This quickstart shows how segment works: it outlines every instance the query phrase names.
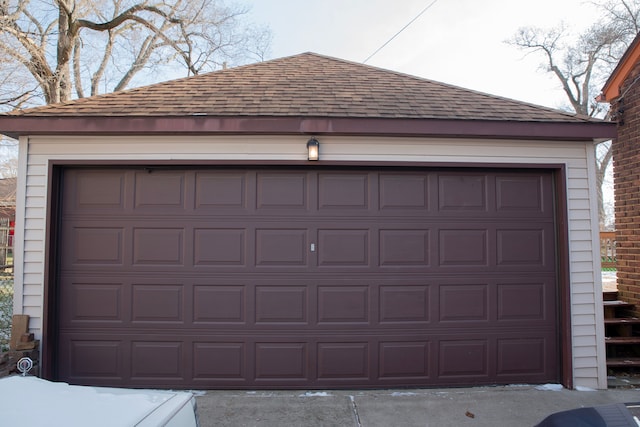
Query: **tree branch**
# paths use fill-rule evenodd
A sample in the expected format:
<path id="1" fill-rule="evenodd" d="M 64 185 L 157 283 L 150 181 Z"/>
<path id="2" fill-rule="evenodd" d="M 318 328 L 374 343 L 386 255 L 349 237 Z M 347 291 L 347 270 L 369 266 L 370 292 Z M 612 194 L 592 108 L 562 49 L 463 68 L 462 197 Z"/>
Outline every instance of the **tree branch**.
<path id="1" fill-rule="evenodd" d="M 153 28 L 153 25 L 148 21 L 137 15 L 136 12 L 147 11 L 155 14 L 173 23 L 179 23 L 180 19 L 169 16 L 157 7 L 150 6 L 146 6 L 142 4 L 138 4 L 133 6 L 109 21 L 102 23 L 98 23 L 82 19 L 77 20 L 77 25 L 82 28 L 87 28 L 96 31 L 106 31 L 117 27 L 129 20 L 133 20 L 141 23 L 151 29 Z"/>
<path id="2" fill-rule="evenodd" d="M 207 67 L 213 68 L 237 54 L 247 55 L 253 34 L 237 20 L 248 9 L 235 5 L 227 7 L 224 0 L 111 0 L 98 2 L 87 0 L 38 0 L 38 6 L 27 0 L 0 0 L 0 53 L 4 51 L 13 63 L 24 66 L 41 88 L 47 103 L 70 99 L 72 94 L 80 97 L 87 96 L 89 82 L 92 94 L 98 94 L 105 75 L 113 77 L 117 90 L 129 85 L 133 77 L 151 63 L 160 67 L 177 62 L 191 74 L 197 74 Z M 50 6 L 51 10 L 38 9 L 41 5 Z"/>
<path id="3" fill-rule="evenodd" d="M 80 66 L 81 58 L 80 51 L 81 53 L 81 39 L 77 38 L 75 42 L 74 49 L 73 62 L 74 78 L 76 93 L 79 98 L 84 98 L 84 93 L 81 72 Z"/>
<path id="4" fill-rule="evenodd" d="M 93 96 L 99 94 L 99 83 L 103 76 L 107 66 L 108 62 L 111 57 L 114 43 L 114 39 L 115 35 L 113 30 L 108 30 L 107 33 L 108 37 L 100 64 L 91 78 L 91 95 Z M 117 34 L 117 30 L 115 33 Z"/>

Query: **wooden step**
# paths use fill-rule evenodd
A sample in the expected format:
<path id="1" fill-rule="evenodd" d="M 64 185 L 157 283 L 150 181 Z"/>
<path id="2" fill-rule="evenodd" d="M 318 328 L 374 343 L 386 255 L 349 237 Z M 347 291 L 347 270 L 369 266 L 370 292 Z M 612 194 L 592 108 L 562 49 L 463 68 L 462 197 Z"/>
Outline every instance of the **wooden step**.
<path id="1" fill-rule="evenodd" d="M 624 301 L 618 300 L 612 301 L 603 301 L 604 311 L 604 318 L 613 318 L 617 317 L 616 310 L 621 309 L 630 309 L 636 306 L 635 305 Z"/>
<path id="2" fill-rule="evenodd" d="M 634 357 L 627 358 L 622 357 L 618 358 L 607 358 L 606 363 L 607 367 L 640 367 L 640 358 Z"/>
<path id="3" fill-rule="evenodd" d="M 630 337 L 605 337 L 605 344 L 613 345 L 614 344 L 625 345 L 640 344 L 640 337 L 638 336 L 632 336 Z"/>
<path id="4" fill-rule="evenodd" d="M 627 308 L 634 307 L 634 304 L 619 300 L 614 300 L 612 301 L 603 301 L 603 305 L 606 307 L 623 307 Z"/>
<path id="5" fill-rule="evenodd" d="M 640 318 L 630 317 L 626 317 L 628 318 L 608 318 L 604 319 L 605 326 L 606 325 L 623 325 L 630 324 L 628 325 L 636 324 L 640 324 Z"/>
<path id="6" fill-rule="evenodd" d="M 603 301 L 612 301 L 617 300 L 618 296 L 618 292 L 616 291 L 603 291 Z"/>

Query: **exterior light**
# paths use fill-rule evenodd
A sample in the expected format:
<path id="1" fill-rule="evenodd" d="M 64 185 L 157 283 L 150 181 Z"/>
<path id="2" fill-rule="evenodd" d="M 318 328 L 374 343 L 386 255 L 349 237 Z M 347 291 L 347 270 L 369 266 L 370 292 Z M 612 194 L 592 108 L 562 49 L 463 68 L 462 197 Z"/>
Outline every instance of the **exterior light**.
<path id="1" fill-rule="evenodd" d="M 308 160 L 313 161 L 317 161 L 319 158 L 319 141 L 314 137 L 310 138 L 307 143 L 308 156 Z"/>

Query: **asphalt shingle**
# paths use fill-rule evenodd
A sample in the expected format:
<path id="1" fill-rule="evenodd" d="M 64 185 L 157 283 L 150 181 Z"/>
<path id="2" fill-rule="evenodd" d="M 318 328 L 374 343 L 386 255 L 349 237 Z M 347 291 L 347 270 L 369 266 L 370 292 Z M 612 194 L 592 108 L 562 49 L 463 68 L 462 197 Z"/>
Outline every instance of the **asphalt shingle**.
<path id="1" fill-rule="evenodd" d="M 17 116 L 44 117 L 115 117 L 134 116 L 147 117 L 229 116 L 239 117 L 326 117 L 359 118 L 438 119 L 545 122 L 585 122 L 591 119 L 560 111 L 483 93 L 413 76 L 312 53 L 303 54 L 257 63 L 109 94 L 8 113 Z"/>

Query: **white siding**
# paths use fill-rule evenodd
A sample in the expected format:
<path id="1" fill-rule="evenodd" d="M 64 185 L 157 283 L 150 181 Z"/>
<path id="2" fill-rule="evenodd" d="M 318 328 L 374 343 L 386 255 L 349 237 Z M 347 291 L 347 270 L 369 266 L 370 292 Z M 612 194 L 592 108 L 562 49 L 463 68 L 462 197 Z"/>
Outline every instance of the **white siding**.
<path id="1" fill-rule="evenodd" d="M 601 283 L 599 272 L 599 256 L 597 238 L 598 225 L 595 195 L 595 174 L 592 144 L 581 142 L 486 140 L 319 136 L 321 160 L 332 161 L 414 162 L 457 163 L 562 164 L 566 166 L 567 181 L 572 319 L 573 369 L 574 385 L 595 388 L 606 388 Z M 17 231 L 16 256 L 16 312 L 32 315 L 31 329 L 41 337 L 46 224 L 48 165 L 49 160 L 174 160 L 178 161 L 229 160 L 306 160 L 306 136 L 179 136 L 120 137 L 34 137 L 20 139 L 21 158 L 19 179 Z"/>

